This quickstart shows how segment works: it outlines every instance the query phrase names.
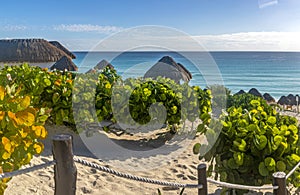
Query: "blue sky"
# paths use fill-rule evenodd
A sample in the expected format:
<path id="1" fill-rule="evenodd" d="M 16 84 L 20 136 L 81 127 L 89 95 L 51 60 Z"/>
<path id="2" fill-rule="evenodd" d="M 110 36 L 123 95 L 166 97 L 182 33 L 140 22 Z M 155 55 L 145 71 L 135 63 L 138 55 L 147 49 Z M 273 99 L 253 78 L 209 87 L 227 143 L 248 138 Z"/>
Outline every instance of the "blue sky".
<path id="1" fill-rule="evenodd" d="M 56 0 L 48 1 L 35 0 L 23 1 L 11 0 L 1 4 L 0 11 L 0 38 L 44 38 L 50 40 L 57 40 L 68 46 L 72 50 L 88 50 L 98 41 L 105 38 L 110 35 L 125 29 L 142 25 L 160 25 L 174 28 L 187 33 L 199 41 L 210 50 L 295 50 L 300 51 L 300 35 L 300 0 L 153 0 L 149 1 L 143 0 L 96 0 L 74 1 L 66 0 L 60 1 Z"/>

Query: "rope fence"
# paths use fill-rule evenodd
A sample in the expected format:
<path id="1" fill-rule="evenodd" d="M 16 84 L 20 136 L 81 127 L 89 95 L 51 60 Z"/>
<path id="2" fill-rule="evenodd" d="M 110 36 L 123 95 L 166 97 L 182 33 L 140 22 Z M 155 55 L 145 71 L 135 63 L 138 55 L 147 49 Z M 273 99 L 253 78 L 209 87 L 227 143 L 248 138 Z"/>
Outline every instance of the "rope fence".
<path id="1" fill-rule="evenodd" d="M 185 184 L 175 183 L 163 181 L 155 180 L 143 177 L 135 176 L 130 174 L 122 173 L 106 167 L 105 166 L 101 166 L 94 163 L 89 162 L 78 158 L 74 158 L 74 161 L 83 165 L 87 166 L 91 168 L 94 168 L 100 171 L 104 172 L 120 177 L 141 182 L 154 184 L 158 185 L 174 187 L 179 188 L 196 188 L 200 189 L 203 188 L 203 185 L 191 184 Z"/>
<path id="2" fill-rule="evenodd" d="M 198 195 L 208 195 L 207 183 L 211 183 L 218 186 L 231 189 L 252 190 L 273 190 L 273 194 L 278 195 L 287 195 L 288 193 L 286 185 L 286 181 L 295 171 L 300 165 L 300 161 L 287 175 L 283 172 L 277 172 L 273 174 L 273 184 L 268 186 L 252 186 L 233 184 L 214 180 L 206 177 L 206 164 L 201 164 L 197 167 L 198 175 L 198 184 L 186 184 L 164 181 L 162 181 L 120 172 L 107 167 L 98 165 L 73 156 L 72 139 L 71 135 L 61 134 L 63 135 L 57 135 L 53 137 L 53 160 L 39 165 L 15 171 L 0 174 L 0 179 L 8 178 L 19 175 L 31 172 L 54 165 L 55 194 L 56 195 L 75 195 L 76 193 L 77 169 L 74 162 L 79 163 L 85 166 L 123 178 L 146 183 L 177 188 L 191 188 L 198 189 Z"/>
<path id="3" fill-rule="evenodd" d="M 208 178 L 207 179 L 208 182 L 216 185 L 220 187 L 228 188 L 233 189 L 250 190 L 259 190 L 257 191 L 266 190 L 275 190 L 279 188 L 279 186 L 250 186 L 244 185 L 234 184 L 218 181 Z"/>
<path id="4" fill-rule="evenodd" d="M 35 166 L 22 169 L 11 172 L 1 173 L 0 175 L 0 179 L 9 178 L 15 176 L 21 175 L 24 174 L 38 170 L 49 167 L 50 166 L 54 165 L 57 163 L 54 161 L 50 161 L 43 164 L 37 165 L 35 165 Z"/>

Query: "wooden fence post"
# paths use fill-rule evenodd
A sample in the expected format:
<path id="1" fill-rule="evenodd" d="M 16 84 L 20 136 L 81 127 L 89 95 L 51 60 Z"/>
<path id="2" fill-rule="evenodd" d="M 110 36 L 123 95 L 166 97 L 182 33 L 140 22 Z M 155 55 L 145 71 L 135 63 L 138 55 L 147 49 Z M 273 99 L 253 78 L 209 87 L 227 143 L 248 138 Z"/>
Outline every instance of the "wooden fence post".
<path id="1" fill-rule="evenodd" d="M 199 164 L 197 168 L 198 172 L 198 185 L 202 185 L 203 187 L 200 189 L 198 189 L 198 195 L 207 195 L 208 193 L 207 185 L 206 168 L 206 164 L 202 163 L 204 164 Z"/>
<path id="2" fill-rule="evenodd" d="M 278 186 L 278 189 L 274 189 L 273 192 L 274 195 L 287 195 L 286 182 L 286 174 L 283 172 L 276 172 L 272 174 L 273 178 L 273 186 Z"/>
<path id="3" fill-rule="evenodd" d="M 53 136 L 53 146 L 52 151 L 54 160 L 56 161 L 56 165 L 54 167 L 55 191 L 55 195 L 75 195 L 76 191 L 76 187 L 77 171 L 73 158 L 72 142 L 72 138 L 71 135 L 63 134 L 59 135 L 57 135 Z"/>

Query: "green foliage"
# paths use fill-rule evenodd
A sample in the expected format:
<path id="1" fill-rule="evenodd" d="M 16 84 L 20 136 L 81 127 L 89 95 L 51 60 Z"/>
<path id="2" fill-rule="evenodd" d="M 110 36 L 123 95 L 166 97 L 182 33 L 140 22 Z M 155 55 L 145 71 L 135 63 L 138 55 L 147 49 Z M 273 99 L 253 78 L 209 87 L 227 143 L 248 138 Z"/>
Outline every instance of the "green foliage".
<path id="1" fill-rule="evenodd" d="M 46 69 L 41 69 L 40 67 L 30 66 L 27 64 L 23 64 L 19 66 L 5 66 L 0 72 L 0 84 L 4 86 L 8 84 L 9 85 L 14 85 L 22 87 L 20 93 L 29 95 L 32 100 L 33 105 L 36 107 L 42 108 L 46 107 L 51 108 L 51 120 L 57 124 L 61 124 L 65 121 L 73 123 L 72 108 L 72 98 L 71 100 L 72 92 L 73 74 L 68 72 L 62 72 L 58 71 L 50 72 Z"/>
<path id="2" fill-rule="evenodd" d="M 116 112 L 114 112 L 114 120 L 129 125 L 141 125 L 148 124 L 151 120 L 157 120 L 157 123 L 170 125 L 177 124 L 185 120 L 194 121 L 198 118 L 202 118 L 205 123 L 209 123 L 209 113 L 211 109 L 210 106 L 209 91 L 205 91 L 197 87 L 191 87 L 186 84 L 178 84 L 172 80 L 167 78 L 157 78 L 156 80 L 150 79 L 141 79 L 143 78 L 133 79 L 131 78 L 124 81 L 119 81 L 114 87 L 114 93 L 112 97 L 112 105 Z"/>
<path id="3" fill-rule="evenodd" d="M 10 86 L 8 85 L 4 86 L 0 85 L 0 142 L 0 173 L 18 170 L 21 166 L 29 163 L 33 155 L 41 153 L 44 147 L 42 143 L 37 140 L 39 139 L 43 139 L 47 136 L 47 132 L 43 125 L 48 118 L 48 114 L 46 108 L 34 108 L 32 105 L 32 100 L 29 95 L 23 95 L 22 92 L 24 91 L 23 87 L 18 87 L 15 85 Z M 6 183 L 11 179 L 2 179 L 0 182 L 0 194 L 3 194 L 6 187 Z"/>
<path id="4" fill-rule="evenodd" d="M 229 107 L 222 120 L 222 131 L 215 144 L 211 150 L 203 156 L 207 160 L 216 160 L 216 165 L 209 168 L 210 171 L 215 171 L 220 180 L 233 183 L 252 185 L 261 185 L 271 183 L 272 179 L 272 173 L 279 171 L 289 172 L 300 160 L 299 142 L 298 137 L 299 133 L 297 120 L 293 117 L 280 115 L 276 112 L 274 108 L 268 105 L 264 100 L 248 94 L 229 96 Z M 287 180 L 297 187 L 300 187 L 300 182 L 299 178 L 300 172 L 298 170 Z"/>
<path id="5" fill-rule="evenodd" d="M 112 120 L 112 108 L 111 104 L 112 98 L 112 91 L 114 84 L 121 78 L 117 74 L 115 70 L 110 69 L 107 67 L 99 73 L 77 74 L 74 82 L 72 98 L 73 98 L 73 103 L 72 108 L 74 109 L 73 112 L 76 113 L 75 120 L 82 123 L 89 122 L 100 122 L 104 120 Z M 96 112 L 94 113 L 94 109 Z"/>

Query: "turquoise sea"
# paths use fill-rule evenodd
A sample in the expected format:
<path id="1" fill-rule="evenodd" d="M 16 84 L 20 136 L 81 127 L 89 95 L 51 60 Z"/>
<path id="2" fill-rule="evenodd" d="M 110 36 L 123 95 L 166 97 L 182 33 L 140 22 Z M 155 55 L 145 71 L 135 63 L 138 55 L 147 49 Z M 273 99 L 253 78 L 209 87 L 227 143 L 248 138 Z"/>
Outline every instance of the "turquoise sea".
<path id="1" fill-rule="evenodd" d="M 295 95 L 300 93 L 300 52 L 223 52 L 197 53 L 189 52 L 189 59 L 185 58 L 185 53 L 167 52 L 127 52 L 123 53 L 107 52 L 73 52 L 78 57 L 73 61 L 79 68 L 79 72 L 85 72 L 96 65 L 100 60 L 105 59 L 112 63 L 116 70 L 120 74 L 125 78 L 130 77 L 137 77 L 141 76 L 162 57 L 167 55 L 173 57 L 175 61 L 184 65 L 192 74 L 193 78 L 189 85 L 198 85 L 203 88 L 208 85 L 205 78 L 209 77 L 213 79 L 218 72 L 210 73 L 212 75 L 205 75 L 205 69 L 210 69 L 211 63 L 215 63 L 216 67 L 219 71 L 225 86 L 230 89 L 233 94 L 242 89 L 246 91 L 254 87 L 262 93 L 270 93 L 275 99 L 279 99 L 283 95 L 293 94 Z M 207 58 L 208 55 L 210 59 L 202 60 L 204 65 L 198 66 L 192 63 L 192 61 Z M 208 66 L 205 66 L 206 61 L 209 61 Z"/>

